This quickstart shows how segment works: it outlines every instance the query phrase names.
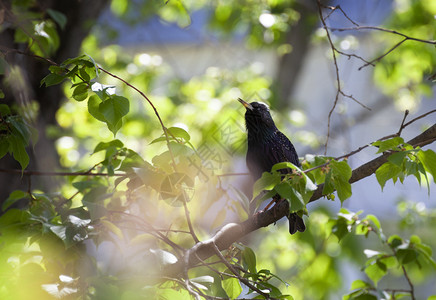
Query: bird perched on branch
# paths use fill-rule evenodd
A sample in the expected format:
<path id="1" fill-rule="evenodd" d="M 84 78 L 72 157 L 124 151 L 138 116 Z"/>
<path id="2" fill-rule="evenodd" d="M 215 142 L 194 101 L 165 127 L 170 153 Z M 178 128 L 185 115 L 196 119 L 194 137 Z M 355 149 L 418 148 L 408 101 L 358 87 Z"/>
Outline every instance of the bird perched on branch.
<path id="1" fill-rule="evenodd" d="M 239 102 L 246 108 L 245 118 L 248 138 L 248 147 L 246 159 L 247 166 L 252 176 L 255 181 L 261 177 L 263 172 L 270 172 L 274 164 L 282 162 L 290 162 L 296 166 L 300 167 L 297 153 L 293 145 L 287 137 L 281 132 L 277 128 L 270 114 L 269 108 L 266 104 L 258 102 L 253 102 L 249 103 L 239 98 Z M 301 217 L 295 213 L 288 214 L 289 224 L 289 231 L 291 235 L 298 231 L 302 232 L 306 229 L 304 223 Z M 282 200 L 278 194 L 273 197 L 273 201 L 276 202 Z"/>

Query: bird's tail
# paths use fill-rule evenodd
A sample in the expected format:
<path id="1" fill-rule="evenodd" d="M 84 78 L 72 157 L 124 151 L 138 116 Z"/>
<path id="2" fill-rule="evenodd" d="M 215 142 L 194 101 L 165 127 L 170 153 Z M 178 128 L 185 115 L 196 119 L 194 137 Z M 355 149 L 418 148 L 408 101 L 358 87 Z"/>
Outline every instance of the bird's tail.
<path id="1" fill-rule="evenodd" d="M 304 224 L 303 220 L 298 214 L 294 213 L 290 213 L 289 217 L 288 215 L 289 223 L 289 231 L 291 235 L 296 233 L 297 231 L 302 232 L 304 232 L 306 228 L 305 224 Z"/>

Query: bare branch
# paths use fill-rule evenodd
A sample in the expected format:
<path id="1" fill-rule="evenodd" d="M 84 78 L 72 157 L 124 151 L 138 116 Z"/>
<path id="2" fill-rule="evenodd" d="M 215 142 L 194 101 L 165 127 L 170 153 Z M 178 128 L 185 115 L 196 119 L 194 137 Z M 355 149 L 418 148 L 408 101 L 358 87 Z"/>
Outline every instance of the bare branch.
<path id="1" fill-rule="evenodd" d="M 323 7 L 331 10 L 331 12 L 323 19 L 325 20 L 330 17 L 330 15 L 334 13 L 337 9 L 338 10 L 343 14 L 345 18 L 349 20 L 353 25 L 358 26 L 360 25 L 358 24 L 350 18 L 340 6 L 341 5 L 334 6 L 330 6 L 324 5 L 320 3 L 322 6 Z"/>
<path id="2" fill-rule="evenodd" d="M 415 118 L 403 125 L 403 128 L 418 120 L 427 116 L 428 115 L 436 112 L 436 109 L 435 109 L 431 111 L 430 111 Z"/>
<path id="3" fill-rule="evenodd" d="M 361 66 L 358 70 L 360 70 L 370 65 L 374 66 L 374 63 L 379 61 L 389 54 L 406 41 L 409 40 L 434 45 L 436 45 L 436 40 L 428 40 L 412 37 L 400 32 L 375 26 L 361 26 L 357 25 L 356 27 L 342 28 L 327 28 L 332 31 L 340 31 L 338 32 L 347 31 L 368 30 L 379 31 L 389 33 L 403 37 L 401 41 L 397 43 L 387 51 L 383 54 L 376 58 L 368 62 Z"/>
<path id="4" fill-rule="evenodd" d="M 380 56 L 365 64 L 358 68 L 359 71 L 369 65 L 373 65 L 374 67 L 374 63 L 380 61 L 382 59 L 397 48 L 399 46 L 407 40 L 406 38 L 396 44 L 386 52 Z"/>
<path id="5" fill-rule="evenodd" d="M 317 0 L 318 6 L 318 11 L 320 19 L 323 25 L 323 27 L 326 33 L 328 41 L 332 50 L 332 55 L 334 63 L 335 69 L 336 78 L 337 86 L 337 90 L 334 102 L 332 107 L 328 115 L 327 137 L 326 138 L 325 149 L 324 154 L 328 153 L 327 152 L 327 147 L 330 135 L 330 128 L 331 118 L 332 114 L 336 107 L 338 101 L 341 88 L 339 69 L 337 63 L 335 48 L 335 47 L 330 36 L 330 34 L 324 19 L 322 11 L 322 5 L 320 1 L 321 0 Z"/>
<path id="6" fill-rule="evenodd" d="M 358 27 L 340 28 L 328 28 L 332 31 L 348 31 L 365 30 L 369 30 L 380 31 L 389 33 L 403 37 L 408 40 L 411 40 L 429 44 L 436 45 L 436 40 L 428 40 L 417 38 L 412 37 L 397 31 L 374 26 L 356 26 Z"/>
<path id="7" fill-rule="evenodd" d="M 402 131 L 405 127 L 404 128 L 404 123 L 409 113 L 409 110 L 405 110 L 404 116 L 398 132 L 397 133 L 398 136 L 400 136 L 402 132 Z"/>
<path id="8" fill-rule="evenodd" d="M 355 55 L 346 54 L 338 50 L 335 46 L 331 38 L 329 30 L 322 12 L 322 7 L 325 7 L 319 0 L 317 0 L 319 16 L 323 27 L 326 33 L 327 39 L 330 45 L 331 50 L 334 64 L 336 77 L 337 89 L 334 102 L 332 107 L 329 112 L 328 117 L 327 134 L 326 138 L 324 154 L 326 154 L 329 140 L 330 136 L 330 132 L 331 118 L 339 100 L 339 94 L 354 101 L 359 104 L 363 107 L 370 110 L 370 109 L 352 96 L 347 94 L 343 92 L 341 84 L 340 79 L 339 69 L 337 61 L 336 52 L 340 54 L 346 55 L 350 58 L 352 56 L 357 57 L 362 60 L 366 62 L 364 59 Z M 345 16 L 354 24 L 357 24 L 349 18 L 339 7 L 339 8 Z M 326 7 L 334 10 L 338 8 L 338 7 Z"/>

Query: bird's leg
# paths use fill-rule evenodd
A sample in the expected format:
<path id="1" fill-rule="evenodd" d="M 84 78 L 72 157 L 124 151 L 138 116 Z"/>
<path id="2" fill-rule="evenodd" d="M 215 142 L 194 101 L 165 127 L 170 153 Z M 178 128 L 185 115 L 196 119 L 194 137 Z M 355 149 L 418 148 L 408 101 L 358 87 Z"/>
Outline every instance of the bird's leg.
<path id="1" fill-rule="evenodd" d="M 263 211 L 267 211 L 273 204 L 276 204 L 282 201 L 281 197 L 277 194 L 278 195 L 275 195 L 270 203 L 265 207 Z M 274 217 L 276 217 L 276 213 L 275 206 L 272 208 L 274 208 L 273 211 Z"/>
<path id="2" fill-rule="evenodd" d="M 267 211 L 274 203 L 278 203 L 276 202 L 280 199 L 279 198 L 273 197 L 272 201 L 263 209 L 263 211 Z"/>

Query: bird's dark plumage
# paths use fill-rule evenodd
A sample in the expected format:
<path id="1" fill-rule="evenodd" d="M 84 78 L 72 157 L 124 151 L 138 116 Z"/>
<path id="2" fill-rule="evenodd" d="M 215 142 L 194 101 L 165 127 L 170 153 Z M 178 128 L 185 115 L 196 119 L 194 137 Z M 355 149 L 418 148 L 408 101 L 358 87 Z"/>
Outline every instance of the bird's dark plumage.
<path id="1" fill-rule="evenodd" d="M 263 172 L 270 172 L 274 164 L 281 162 L 290 162 L 297 166 L 300 166 L 297 153 L 293 145 L 287 137 L 281 132 L 277 128 L 270 114 L 268 106 L 264 103 L 254 102 L 248 103 L 239 98 L 239 100 L 246 108 L 245 118 L 248 137 L 248 147 L 246 160 L 248 169 L 252 175 L 254 180 L 259 179 Z M 301 232 L 305 230 L 305 226 L 302 218 L 295 213 L 291 213 L 288 217 L 289 221 L 289 233 L 294 234 L 297 230 Z M 280 198 L 277 194 L 274 198 Z"/>

